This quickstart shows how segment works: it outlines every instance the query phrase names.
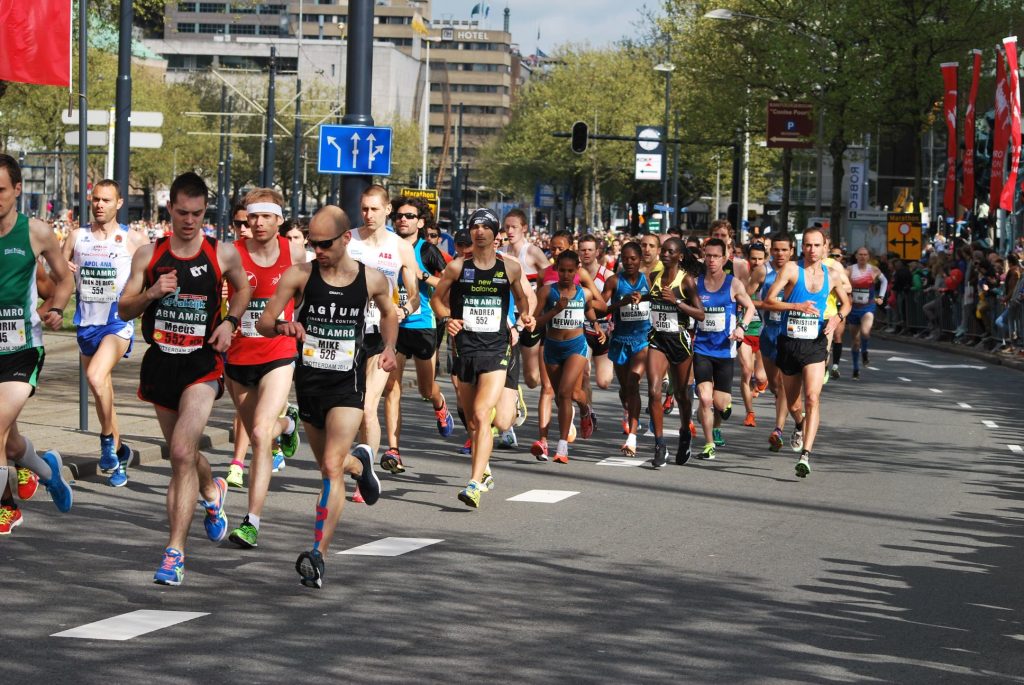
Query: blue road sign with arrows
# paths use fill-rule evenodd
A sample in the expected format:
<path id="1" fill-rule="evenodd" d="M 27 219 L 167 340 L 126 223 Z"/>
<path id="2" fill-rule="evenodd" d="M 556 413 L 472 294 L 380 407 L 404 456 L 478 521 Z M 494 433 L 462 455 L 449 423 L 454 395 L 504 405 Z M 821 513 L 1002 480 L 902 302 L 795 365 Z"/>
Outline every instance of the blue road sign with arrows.
<path id="1" fill-rule="evenodd" d="M 392 129 L 388 127 L 373 127 L 350 125 L 321 125 L 319 135 L 318 173 L 331 174 L 373 175 L 388 176 L 391 170 L 392 138 Z"/>

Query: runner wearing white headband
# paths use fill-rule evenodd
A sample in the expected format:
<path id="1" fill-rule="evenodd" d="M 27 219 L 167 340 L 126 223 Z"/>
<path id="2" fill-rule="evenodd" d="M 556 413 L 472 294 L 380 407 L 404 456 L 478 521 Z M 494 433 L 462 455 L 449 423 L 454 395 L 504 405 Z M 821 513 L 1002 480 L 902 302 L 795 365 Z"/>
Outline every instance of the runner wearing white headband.
<path id="1" fill-rule="evenodd" d="M 255 202 L 246 204 L 246 209 L 249 214 L 267 213 L 274 214 L 283 219 L 283 213 L 281 205 L 276 202 Z M 250 196 L 257 192 L 268 192 L 270 189 L 257 189 L 249 193 Z"/>

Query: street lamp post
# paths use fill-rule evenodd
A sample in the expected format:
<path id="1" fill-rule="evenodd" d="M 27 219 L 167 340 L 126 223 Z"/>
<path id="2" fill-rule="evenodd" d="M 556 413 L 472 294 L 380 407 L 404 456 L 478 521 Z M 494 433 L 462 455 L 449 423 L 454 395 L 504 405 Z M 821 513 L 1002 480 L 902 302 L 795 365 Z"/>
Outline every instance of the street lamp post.
<path id="1" fill-rule="evenodd" d="M 653 70 L 664 73 L 665 81 L 664 138 L 668 138 L 670 127 L 670 108 L 671 76 L 676 66 L 669 61 L 656 64 Z M 669 183 L 667 169 L 668 146 L 663 141 L 662 146 L 663 153 L 662 176 L 662 203 L 667 209 L 669 202 Z M 666 208 L 665 215 L 664 229 L 666 232 L 671 225 L 670 213 Z M 670 43 L 668 49 L 670 58 Z"/>
<path id="2" fill-rule="evenodd" d="M 424 90 L 421 108 L 422 146 L 421 174 L 419 188 L 426 189 L 427 185 L 428 140 L 429 126 L 430 90 L 430 57 L 431 43 L 440 42 L 440 37 L 425 36 L 420 39 L 426 44 Z"/>

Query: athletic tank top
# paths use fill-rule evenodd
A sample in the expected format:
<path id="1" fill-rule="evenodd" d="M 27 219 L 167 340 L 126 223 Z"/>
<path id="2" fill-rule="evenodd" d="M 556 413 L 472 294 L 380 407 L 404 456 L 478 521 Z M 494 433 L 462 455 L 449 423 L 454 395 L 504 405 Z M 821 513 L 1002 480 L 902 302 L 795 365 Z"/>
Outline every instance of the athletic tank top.
<path id="1" fill-rule="evenodd" d="M 435 328 L 435 317 L 430 304 L 430 296 L 429 287 L 426 283 L 421 281 L 418 288 L 419 308 L 409 316 L 403 319 L 399 324 L 401 328 L 416 329 Z M 430 273 L 423 261 L 422 251 L 427 242 L 420 237 L 412 248 L 420 271 Z M 400 271 L 398 281 L 398 307 L 406 306 L 408 301 L 408 294 Z"/>
<path id="2" fill-rule="evenodd" d="M 784 311 L 770 311 L 766 310 L 762 328 L 776 334 L 781 329 L 784 318 Z M 766 275 L 765 280 L 761 288 L 760 299 L 764 299 L 777 278 L 779 272 L 769 264 L 766 266 Z"/>
<path id="3" fill-rule="evenodd" d="M 28 216 L 18 213 L 13 229 L 5 236 L 0 237 L 0 354 L 9 354 L 43 345 L 41 321 L 36 310 L 38 295 L 36 287 L 36 275 L 37 261 L 30 241 Z"/>
<path id="4" fill-rule="evenodd" d="M 577 284 L 573 297 L 568 303 L 567 307 L 553 317 L 548 324 L 548 329 L 569 330 L 580 330 L 584 329 L 586 302 L 583 289 Z M 557 286 L 552 286 L 549 290 L 545 311 L 553 310 L 561 296 Z"/>
<path id="5" fill-rule="evenodd" d="M 534 267 L 529 264 L 526 258 L 530 244 L 524 240 L 524 245 L 520 248 L 517 257 L 522 267 L 527 280 L 530 283 L 535 283 L 538 279 L 538 273 Z"/>
<path id="6" fill-rule="evenodd" d="M 486 270 L 478 268 L 471 258 L 465 260 L 458 278 L 450 289 L 451 318 L 463 320 L 463 328 L 455 338 L 455 349 L 460 356 L 480 353 L 501 354 L 509 343 L 509 330 L 507 313 L 510 301 L 510 286 L 502 257 L 497 254 L 494 266 Z"/>
<path id="7" fill-rule="evenodd" d="M 71 260 L 78 267 L 75 273 L 76 291 L 76 307 L 74 319 L 75 326 L 100 326 L 121 322 L 117 309 L 118 301 L 131 270 L 132 255 L 128 251 L 129 227 L 119 223 L 118 229 L 105 239 L 98 238 L 90 228 L 84 228 L 78 232 Z"/>
<path id="8" fill-rule="evenodd" d="M 360 237 L 357 229 L 353 229 L 351 238 L 346 249 L 350 257 L 368 267 L 376 269 L 384 274 L 388 280 L 393 300 L 397 305 L 398 300 L 397 289 L 397 280 L 402 267 L 399 245 L 401 240 L 396 234 L 389 232 L 384 233 L 381 244 L 376 246 L 370 245 Z M 367 309 L 365 317 L 366 333 L 379 333 L 380 313 L 373 301 L 369 300 L 366 305 Z"/>
<path id="9" fill-rule="evenodd" d="M 554 264 L 547 267 L 543 273 L 540 280 L 542 284 L 547 285 L 557 283 L 558 279 L 558 274 Z M 581 281 L 578 271 L 573 280 L 575 285 L 580 285 Z"/>
<path id="10" fill-rule="evenodd" d="M 242 317 L 240 326 L 227 352 L 227 363 L 239 365 L 254 365 L 295 357 L 295 348 L 292 340 L 285 336 L 266 338 L 256 331 L 256 325 L 283 274 L 292 264 L 289 240 L 277 235 L 279 254 L 275 263 L 270 266 L 261 266 L 255 263 L 248 249 L 246 239 L 235 240 L 234 244 L 237 249 L 251 289 L 250 300 Z M 294 301 L 288 300 L 280 319 L 290 322 L 293 318 Z M 229 287 L 229 298 L 235 292 Z"/>
<path id="11" fill-rule="evenodd" d="M 785 311 L 782 333 L 787 337 L 806 340 L 815 340 L 821 332 L 821 325 L 826 307 L 826 301 L 830 291 L 829 270 L 823 265 L 823 281 L 822 288 L 817 292 L 812 293 L 807 289 L 805 281 L 805 268 L 799 268 L 797 282 L 785 301 L 791 303 L 812 302 L 819 313 L 815 316 L 796 311 Z"/>
<path id="12" fill-rule="evenodd" d="M 732 283 L 734 276 L 726 273 L 722 286 L 716 292 L 708 291 L 704 275 L 697 278 L 697 291 L 703 305 L 705 317 L 702 321 L 697 321 L 697 334 L 694 345 L 694 351 L 708 357 L 729 358 L 736 356 L 736 341 L 729 337 L 736 326 L 737 316 L 737 305 L 732 296 Z"/>
<path id="13" fill-rule="evenodd" d="M 613 336 L 628 336 L 641 335 L 646 336 L 651 327 L 651 320 L 650 316 L 651 302 L 645 300 L 637 304 L 626 304 L 616 310 L 614 314 L 614 321 Z M 646 275 L 640 271 L 636 285 L 629 283 L 624 274 L 619 274 L 615 291 L 612 299 L 613 303 L 625 299 L 629 299 L 635 291 L 645 295 L 651 291 Z"/>
<path id="14" fill-rule="evenodd" d="M 170 237 L 158 238 L 146 270 L 144 287 L 150 287 L 165 273 L 176 272 L 178 285 L 177 290 L 150 304 L 142 314 L 142 327 L 145 340 L 167 354 L 214 353 L 208 342 L 213 331 L 220 322 L 221 274 L 217 257 L 216 239 L 207 236 L 203 238 L 196 254 L 188 258 L 175 255 L 170 248 Z"/>
<path id="15" fill-rule="evenodd" d="M 675 334 L 686 335 L 690 325 L 689 317 L 682 312 L 675 304 L 664 301 L 660 296 L 662 289 L 660 279 L 653 281 L 650 292 L 651 297 L 650 310 L 651 327 L 654 333 L 671 335 Z M 687 273 L 680 269 L 668 287 L 672 289 L 678 298 L 684 297 L 682 283 Z"/>
<path id="16" fill-rule="evenodd" d="M 875 276 L 872 267 L 869 265 L 865 270 L 861 271 L 859 265 L 855 263 L 851 268 L 851 274 L 850 279 L 852 287 L 852 296 L 853 308 L 859 310 L 870 309 L 874 303 L 875 293 Z"/>
<path id="17" fill-rule="evenodd" d="M 601 264 L 599 262 L 596 274 L 592 278 L 598 291 L 603 291 L 605 283 L 614 273 Z"/>
<path id="18" fill-rule="evenodd" d="M 365 359 L 365 348 L 363 342 L 368 295 L 365 276 L 365 266 L 360 262 L 357 274 L 349 284 L 340 286 L 331 285 L 322 279 L 319 262 L 314 261 L 300 303 L 296 309 L 296 321 L 302 324 L 306 334 L 303 342 L 297 342 L 299 357 L 294 382 L 304 395 L 330 395 L 339 393 L 338 382 L 353 378 L 357 391 L 361 384 Z"/>

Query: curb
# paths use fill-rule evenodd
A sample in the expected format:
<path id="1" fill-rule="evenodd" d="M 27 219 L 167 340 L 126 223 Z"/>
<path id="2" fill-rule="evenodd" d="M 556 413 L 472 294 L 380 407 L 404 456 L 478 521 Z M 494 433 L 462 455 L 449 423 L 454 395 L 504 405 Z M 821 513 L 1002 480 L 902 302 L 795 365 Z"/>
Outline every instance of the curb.
<path id="1" fill-rule="evenodd" d="M 872 331 L 872 337 L 890 341 L 903 343 L 934 350 L 971 358 L 977 360 L 1019 371 L 1024 371 L 1024 360 L 1005 357 L 1001 355 L 946 342 L 938 342 L 925 340 L 878 331 Z"/>

